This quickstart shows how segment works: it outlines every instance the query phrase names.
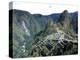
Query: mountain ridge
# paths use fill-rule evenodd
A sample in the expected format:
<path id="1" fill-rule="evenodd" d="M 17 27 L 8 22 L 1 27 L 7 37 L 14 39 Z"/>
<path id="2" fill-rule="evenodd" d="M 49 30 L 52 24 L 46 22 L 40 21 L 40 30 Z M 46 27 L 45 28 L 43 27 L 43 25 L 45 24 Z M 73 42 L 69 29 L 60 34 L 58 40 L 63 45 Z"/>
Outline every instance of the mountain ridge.
<path id="1" fill-rule="evenodd" d="M 77 45 L 76 45 L 72 42 L 70 42 L 64 43 L 67 41 L 63 41 L 62 43 L 62 40 L 60 40 L 60 37 L 65 38 L 65 37 L 69 40 L 71 41 L 74 40 L 78 41 L 77 40 L 77 35 L 75 38 L 75 35 L 79 34 L 77 33 L 78 31 L 78 26 L 77 28 L 78 20 L 77 22 L 78 16 L 78 12 L 70 13 L 67 12 L 66 14 L 65 11 L 61 13 L 57 14 L 59 13 L 54 13 L 49 15 L 33 14 L 30 13 L 30 12 L 19 10 L 15 10 L 15 9 L 13 10 L 9 10 L 9 12 L 12 12 L 13 22 L 13 28 L 12 26 L 13 30 L 13 56 L 16 57 L 21 57 L 36 56 L 46 56 L 46 54 L 49 55 L 58 55 L 65 54 L 63 55 L 67 54 L 71 54 L 76 52 L 77 54 L 77 49 Z M 62 48 L 62 44 L 63 46 L 64 47 L 65 47 L 65 43 L 66 44 L 66 47 L 68 43 L 69 45 L 68 47 L 73 46 L 72 50 L 70 50 L 71 52 L 70 53 L 66 53 L 66 52 L 68 48 L 67 49 L 65 48 Z M 54 45 L 58 43 L 58 41 L 60 42 L 59 45 L 56 45 L 56 49 L 61 49 L 62 51 L 63 52 L 57 51 L 53 49 Z M 37 55 L 35 55 L 35 50 L 33 49 L 37 49 L 35 46 L 36 45 L 38 45 L 40 49 L 39 50 L 38 48 L 38 53 L 36 50 Z M 53 40 L 53 38 L 56 38 L 54 37 L 56 32 L 56 34 L 58 33 L 60 34 L 55 36 L 58 36 L 59 38 L 56 37 L 58 40 Z M 72 45 L 75 45 L 76 47 L 75 46 L 76 50 L 74 51 L 72 51 L 74 49 L 74 46 Z M 39 44 L 40 42 L 43 43 L 43 41 L 45 41 L 44 44 Z M 46 51 L 46 53 L 42 50 L 44 50 L 47 49 L 45 50 L 49 52 L 47 53 Z M 66 49 L 65 53 L 63 50 Z M 51 50 L 47 50 L 50 48 Z M 45 45 L 44 46 L 44 47 L 41 46 Z M 16 53 L 17 51 L 17 55 Z M 67 35 L 64 35 L 65 34 Z M 68 35 L 70 36 L 67 36 Z M 45 46 L 45 49 L 44 48 Z M 52 54 L 51 53 L 52 51 Z M 45 54 L 42 54 L 43 53 Z M 61 54 L 58 54 L 59 53 Z"/>

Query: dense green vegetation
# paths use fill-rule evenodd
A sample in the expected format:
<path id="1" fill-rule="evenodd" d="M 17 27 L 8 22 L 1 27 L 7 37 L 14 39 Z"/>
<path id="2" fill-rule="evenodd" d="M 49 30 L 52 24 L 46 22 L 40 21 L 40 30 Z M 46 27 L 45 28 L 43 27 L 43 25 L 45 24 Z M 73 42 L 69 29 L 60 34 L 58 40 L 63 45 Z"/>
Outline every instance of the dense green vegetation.
<path id="1" fill-rule="evenodd" d="M 29 12 L 18 10 L 13 10 L 13 37 L 12 42 L 13 40 L 13 46 L 10 47 L 13 47 L 13 57 L 15 58 L 30 57 L 46 56 L 49 56 L 64 55 L 77 54 L 78 52 L 78 29 L 77 24 L 78 22 L 77 17 L 77 13 L 68 13 L 68 11 L 66 10 L 62 12 L 64 13 L 59 14 L 61 13 L 57 14 L 47 15 L 43 16 L 45 15 L 35 14 L 30 14 Z M 9 11 L 12 12 L 12 10 Z"/>

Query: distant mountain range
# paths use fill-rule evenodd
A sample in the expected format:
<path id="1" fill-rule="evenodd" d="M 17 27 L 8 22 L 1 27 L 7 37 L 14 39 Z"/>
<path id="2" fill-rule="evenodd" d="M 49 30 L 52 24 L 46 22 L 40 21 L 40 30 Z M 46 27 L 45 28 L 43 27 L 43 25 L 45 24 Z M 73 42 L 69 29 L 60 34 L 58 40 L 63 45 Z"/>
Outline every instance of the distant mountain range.
<path id="1" fill-rule="evenodd" d="M 66 34 L 67 34 L 73 38 L 67 38 L 70 39 L 75 39 L 73 40 L 77 41 L 77 37 L 74 36 L 78 34 L 78 13 L 77 11 L 72 13 L 70 13 L 66 10 L 65 10 L 61 13 L 54 13 L 50 15 L 33 14 L 30 13 L 30 12 L 19 10 L 13 9 L 15 10 L 10 10 L 9 13 L 12 14 L 13 20 L 13 57 L 21 57 L 36 56 L 41 56 L 54 55 L 67 54 L 71 54 L 73 53 L 74 55 L 74 52 L 77 53 L 77 49 L 77 45 L 74 44 L 76 49 L 75 51 L 72 51 L 75 48 L 73 47 L 71 49 L 71 52 L 70 53 L 66 53 L 70 51 L 69 49 L 69 51 L 65 50 L 65 52 L 61 51 L 63 52 L 57 51 L 58 52 L 54 51 L 54 53 L 50 50 L 49 52 L 48 49 L 51 48 L 53 51 L 54 49 L 50 47 L 55 47 L 53 46 L 58 43 L 55 42 L 55 41 L 52 43 L 52 39 L 49 40 L 50 42 L 48 42 L 48 40 L 47 40 L 45 38 L 45 37 L 47 38 L 47 36 L 51 37 L 49 36 L 53 33 L 53 35 L 55 35 L 54 33 L 56 33 L 60 30 L 57 29 L 59 29 L 65 33 Z M 42 46 L 43 44 L 40 45 L 39 41 L 40 42 L 44 42 L 45 40 L 46 40 L 46 41 L 44 44 L 44 46 L 46 47 L 44 47 L 48 53 L 47 52 L 43 52 L 44 49 L 43 48 Z M 68 41 L 64 47 L 64 45 L 63 43 L 64 48 L 67 44 L 72 44 L 67 47 L 69 48 L 70 46 L 74 46 L 73 45 L 72 42 L 73 44 L 72 40 L 70 43 Z M 34 49 L 34 48 L 39 50 L 37 52 L 37 54 L 33 53 L 35 52 Z M 58 47 L 60 48 L 60 46 L 58 46 L 57 45 L 56 49 L 58 49 Z M 38 47 L 39 46 L 39 48 L 36 48 L 35 45 Z M 38 49 L 41 48 L 42 48 L 43 50 Z M 49 54 L 52 52 L 53 54 Z M 65 35 L 64 35 L 65 37 L 67 36 Z M 40 51 L 42 52 L 39 52 Z M 45 54 L 42 54 L 43 53 Z M 59 53 L 61 54 L 58 54 Z"/>

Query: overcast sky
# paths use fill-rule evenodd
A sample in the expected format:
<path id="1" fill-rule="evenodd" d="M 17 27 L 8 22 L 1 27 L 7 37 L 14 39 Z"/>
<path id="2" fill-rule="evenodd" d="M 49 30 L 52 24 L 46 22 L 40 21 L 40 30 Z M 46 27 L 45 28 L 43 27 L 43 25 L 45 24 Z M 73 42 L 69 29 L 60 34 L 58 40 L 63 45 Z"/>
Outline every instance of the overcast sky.
<path id="1" fill-rule="evenodd" d="M 69 12 L 73 12 L 77 11 L 77 7 L 74 5 L 69 5 L 71 4 L 65 5 L 67 4 L 63 4 L 49 3 L 41 3 L 37 2 L 39 3 L 35 2 L 36 3 L 30 2 L 13 2 L 13 9 L 17 9 L 27 11 L 33 14 L 41 14 L 46 15 L 54 13 L 60 13 L 64 10 L 68 10 Z"/>

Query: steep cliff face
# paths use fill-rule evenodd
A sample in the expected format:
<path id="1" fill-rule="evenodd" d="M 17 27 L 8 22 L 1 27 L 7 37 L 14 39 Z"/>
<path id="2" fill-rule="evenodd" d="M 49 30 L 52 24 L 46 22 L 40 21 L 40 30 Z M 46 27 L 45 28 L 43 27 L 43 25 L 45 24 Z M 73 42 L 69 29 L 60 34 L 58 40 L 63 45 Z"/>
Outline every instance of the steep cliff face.
<path id="1" fill-rule="evenodd" d="M 69 40 L 73 39 L 74 41 L 74 38 L 77 42 L 77 38 L 76 40 L 77 37 L 73 36 L 73 32 L 75 36 L 76 35 L 78 34 L 74 32 L 76 31 L 77 33 L 77 22 L 76 23 L 77 19 L 77 17 L 74 17 L 76 14 L 72 13 L 71 14 L 66 10 L 60 14 L 60 13 L 48 15 L 34 14 L 32 14 L 26 11 L 16 10 L 12 10 L 8 11 L 13 13 L 13 56 L 16 57 L 22 57 L 37 56 L 41 56 L 54 55 L 69 54 L 76 54 L 77 52 L 77 43 L 75 43 L 71 41 L 70 42 L 68 41 L 63 41 L 63 43 L 60 39 L 61 43 L 58 43 L 59 39 L 54 39 L 57 37 L 61 38 L 59 37 L 63 35 L 67 38 L 67 39 Z M 67 36 L 67 37 L 64 34 L 64 33 L 68 35 L 71 36 L 70 37 Z M 60 33 L 59 32 L 61 33 L 59 35 L 55 35 L 56 33 Z M 73 22 L 73 21 L 75 18 L 75 21 Z M 73 20 L 73 16 L 74 18 Z M 75 29 L 74 27 L 75 25 Z M 64 51 L 65 49 L 65 53 Z M 70 38 L 71 37 L 73 37 L 71 38 Z M 66 47 L 68 48 L 65 48 Z M 72 51 L 73 50 L 75 51 Z"/>

